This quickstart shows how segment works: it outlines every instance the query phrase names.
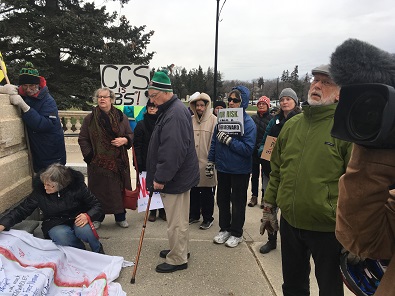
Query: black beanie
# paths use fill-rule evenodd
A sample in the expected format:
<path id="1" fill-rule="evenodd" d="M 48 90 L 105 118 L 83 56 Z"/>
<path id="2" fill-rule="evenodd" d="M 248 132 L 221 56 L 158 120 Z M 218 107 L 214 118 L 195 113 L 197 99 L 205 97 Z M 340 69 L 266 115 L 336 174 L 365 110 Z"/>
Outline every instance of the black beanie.
<path id="1" fill-rule="evenodd" d="M 19 85 L 28 84 L 40 84 L 40 78 L 38 70 L 34 68 L 33 64 L 31 62 L 27 62 L 25 65 L 25 68 L 23 68 L 20 70 L 19 79 Z"/>
<path id="2" fill-rule="evenodd" d="M 219 106 L 223 106 L 221 107 L 226 108 L 226 103 L 222 101 L 216 100 L 218 101 L 214 101 L 213 107 L 214 109 Z"/>

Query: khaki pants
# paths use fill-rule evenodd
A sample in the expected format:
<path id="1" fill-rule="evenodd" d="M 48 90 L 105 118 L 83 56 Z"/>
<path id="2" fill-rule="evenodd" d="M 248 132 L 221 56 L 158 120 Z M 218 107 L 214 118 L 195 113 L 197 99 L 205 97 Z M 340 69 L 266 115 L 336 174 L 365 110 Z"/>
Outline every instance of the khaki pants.
<path id="1" fill-rule="evenodd" d="M 190 196 L 190 189 L 189 191 L 179 194 L 171 194 L 161 193 L 162 200 L 166 213 L 168 227 L 167 229 L 170 251 L 166 258 L 166 263 L 174 265 L 179 265 L 187 263 L 187 256 L 189 244 L 189 218 Z"/>

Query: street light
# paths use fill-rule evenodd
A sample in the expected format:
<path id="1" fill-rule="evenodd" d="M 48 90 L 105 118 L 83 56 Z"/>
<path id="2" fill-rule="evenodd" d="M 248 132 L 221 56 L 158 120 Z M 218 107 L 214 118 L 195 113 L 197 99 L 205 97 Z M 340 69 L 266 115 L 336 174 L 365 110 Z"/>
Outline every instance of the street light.
<path id="1" fill-rule="evenodd" d="M 219 17 L 226 0 L 224 2 L 221 8 L 221 11 L 219 11 L 219 4 L 220 0 L 215 0 L 217 1 L 216 16 L 216 26 L 215 45 L 215 52 L 214 71 L 214 101 L 218 100 L 217 99 L 217 70 L 218 52 L 218 35 Z"/>

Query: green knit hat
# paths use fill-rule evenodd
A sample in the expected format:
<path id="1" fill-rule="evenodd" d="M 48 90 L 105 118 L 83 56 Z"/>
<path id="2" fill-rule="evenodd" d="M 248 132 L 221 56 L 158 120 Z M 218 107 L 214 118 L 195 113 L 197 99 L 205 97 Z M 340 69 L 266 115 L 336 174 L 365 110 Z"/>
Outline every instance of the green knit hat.
<path id="1" fill-rule="evenodd" d="M 20 70 L 19 79 L 19 85 L 28 84 L 40 84 L 40 78 L 38 70 L 34 68 L 33 64 L 30 62 L 26 62 L 25 67 Z"/>
<path id="2" fill-rule="evenodd" d="M 154 89 L 165 92 L 173 92 L 170 79 L 168 75 L 167 74 L 168 70 L 164 69 L 154 73 L 153 77 L 149 84 L 148 89 Z"/>

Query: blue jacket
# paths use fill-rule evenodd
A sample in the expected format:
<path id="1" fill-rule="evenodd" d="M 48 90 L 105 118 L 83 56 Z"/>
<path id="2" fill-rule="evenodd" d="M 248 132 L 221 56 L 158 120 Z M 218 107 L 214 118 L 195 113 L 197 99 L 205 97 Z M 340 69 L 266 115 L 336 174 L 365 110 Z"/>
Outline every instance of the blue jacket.
<path id="1" fill-rule="evenodd" d="M 49 93 L 47 86 L 40 89 L 40 91 L 37 98 L 21 95 L 27 104 L 31 107 L 27 112 L 22 114 L 22 118 L 26 125 L 33 161 L 33 167 L 35 172 L 38 172 L 53 163 L 60 163 L 64 165 L 66 162 L 66 156 L 64 134 L 58 114 L 57 106 L 55 101 Z"/>
<path id="2" fill-rule="evenodd" d="M 230 174 L 250 174 L 252 167 L 252 155 L 254 150 L 256 139 L 256 126 L 253 120 L 245 111 L 248 106 L 250 92 L 245 86 L 238 86 L 234 88 L 241 92 L 242 100 L 241 106 L 244 110 L 243 116 L 244 118 L 244 132 L 243 136 L 233 136 L 229 146 L 218 141 L 216 136 L 218 132 L 217 127 L 215 128 L 211 143 L 210 151 L 208 156 L 208 160 L 215 163 L 217 171 Z"/>

